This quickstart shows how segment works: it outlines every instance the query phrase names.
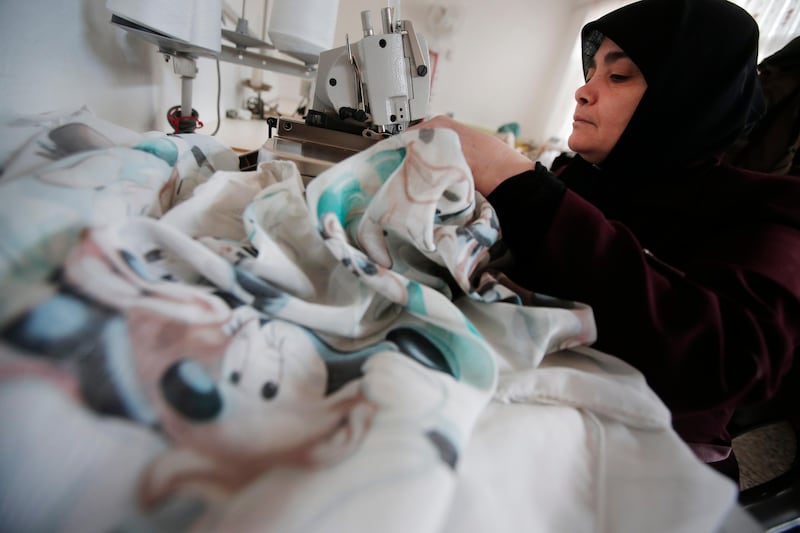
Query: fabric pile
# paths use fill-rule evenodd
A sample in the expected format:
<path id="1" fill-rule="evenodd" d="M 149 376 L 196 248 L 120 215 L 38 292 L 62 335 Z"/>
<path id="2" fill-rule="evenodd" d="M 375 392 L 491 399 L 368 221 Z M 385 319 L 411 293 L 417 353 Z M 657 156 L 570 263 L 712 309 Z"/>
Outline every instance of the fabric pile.
<path id="1" fill-rule="evenodd" d="M 715 531 L 734 502 L 736 488 L 694 458 L 669 427 L 669 414 L 634 368 L 588 347 L 596 336 L 591 308 L 522 290 L 493 268 L 501 258 L 501 234 L 492 208 L 475 190 L 456 135 L 448 130 L 415 130 L 387 139 L 324 172 L 306 187 L 293 162 L 266 161 L 255 171 L 239 172 L 237 155 L 206 135 L 121 134 L 114 126 L 83 113 L 62 124 L 49 124 L 16 151 L 0 180 L 0 424 L 0 530 L 75 531 L 489 531 Z"/>

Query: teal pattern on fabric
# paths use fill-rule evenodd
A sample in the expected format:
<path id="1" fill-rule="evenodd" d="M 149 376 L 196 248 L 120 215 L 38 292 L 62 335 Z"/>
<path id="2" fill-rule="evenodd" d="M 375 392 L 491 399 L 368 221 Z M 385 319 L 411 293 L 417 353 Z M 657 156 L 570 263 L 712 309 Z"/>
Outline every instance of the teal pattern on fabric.
<path id="1" fill-rule="evenodd" d="M 378 175 L 381 183 L 385 183 L 388 178 L 400 167 L 406 156 L 406 148 L 402 147 L 397 149 L 380 151 L 369 158 L 368 161 L 373 167 Z"/>
<path id="2" fill-rule="evenodd" d="M 322 194 L 318 201 L 317 208 L 317 214 L 320 219 L 324 213 L 334 213 L 342 226 L 346 228 L 353 222 L 353 218 L 361 215 L 372 198 L 362 187 L 362 182 L 358 175 L 348 171 L 339 176 Z M 374 170 L 380 182 L 383 183 L 399 168 L 406 156 L 406 149 L 404 147 L 397 149 L 380 151 L 369 158 L 368 163 Z"/>
<path id="3" fill-rule="evenodd" d="M 428 315 L 425 304 L 425 299 L 422 286 L 417 281 L 409 281 L 406 285 L 406 291 L 408 296 L 408 300 L 406 306 L 409 310 L 411 312 L 419 316 L 424 317 Z"/>
<path id="4" fill-rule="evenodd" d="M 344 174 L 322 193 L 318 201 L 317 208 L 317 214 L 320 220 L 325 213 L 334 213 L 342 226 L 346 227 L 349 213 L 355 209 L 362 208 L 368 204 L 370 198 L 364 192 L 361 188 L 360 183 L 352 173 Z"/>
<path id="5" fill-rule="evenodd" d="M 457 360 L 459 364 L 460 380 L 483 390 L 488 390 L 493 387 L 496 369 L 492 356 L 484 347 L 484 343 L 477 343 L 474 338 L 467 338 L 447 330 L 442 330 L 443 334 L 447 336 L 445 342 L 447 349 L 442 348 L 445 355 L 448 359 Z"/>
<path id="6" fill-rule="evenodd" d="M 482 343 L 478 343 L 474 337 L 466 338 L 453 331 L 430 324 L 425 327 L 426 336 L 437 346 L 449 363 L 457 380 L 466 382 L 472 385 L 485 390 L 493 386 L 495 367 L 491 354 L 482 348 Z M 405 286 L 408 297 L 406 309 L 420 317 L 425 317 L 429 315 L 426 309 L 425 301 L 424 286 L 415 281 L 409 281 Z M 483 338 L 481 334 L 467 318 L 463 317 L 463 322 L 469 332 L 479 339 Z M 475 352 L 482 349 L 484 353 L 480 354 Z"/>
<path id="7" fill-rule="evenodd" d="M 483 348 L 483 344 L 475 342 L 475 338 L 468 338 L 453 331 L 429 323 L 422 326 L 409 326 L 424 335 L 441 353 L 446 360 L 456 380 L 466 383 L 483 390 L 489 390 L 494 384 L 495 366 L 492 356 Z"/>
<path id="8" fill-rule="evenodd" d="M 160 159 L 166 162 L 171 167 L 175 165 L 178 159 L 179 153 L 177 146 L 171 140 L 164 138 L 154 138 L 152 139 L 147 139 L 137 144 L 133 147 L 134 149 L 153 154 Z"/>

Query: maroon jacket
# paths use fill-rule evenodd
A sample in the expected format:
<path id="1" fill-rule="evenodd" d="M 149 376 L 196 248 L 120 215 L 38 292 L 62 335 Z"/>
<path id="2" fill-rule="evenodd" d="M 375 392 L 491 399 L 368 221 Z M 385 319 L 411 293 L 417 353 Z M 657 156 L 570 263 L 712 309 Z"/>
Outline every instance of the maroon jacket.
<path id="1" fill-rule="evenodd" d="M 673 413 L 675 429 L 688 443 L 724 443 L 729 440 L 725 427 L 735 406 L 773 395 L 800 347 L 800 180 L 794 177 L 762 175 L 720 165 L 681 174 L 668 181 L 659 180 L 628 195 L 607 214 L 569 189 L 563 193 L 540 172 L 528 172 L 505 181 L 488 197 L 498 215 L 505 240 L 517 263 L 511 275 L 519 284 L 538 292 L 588 303 L 593 307 L 599 334 L 595 347 L 622 358 L 640 370 Z M 539 216 L 551 219 L 544 231 L 530 222 Z M 541 201 L 532 209 L 531 197 Z"/>

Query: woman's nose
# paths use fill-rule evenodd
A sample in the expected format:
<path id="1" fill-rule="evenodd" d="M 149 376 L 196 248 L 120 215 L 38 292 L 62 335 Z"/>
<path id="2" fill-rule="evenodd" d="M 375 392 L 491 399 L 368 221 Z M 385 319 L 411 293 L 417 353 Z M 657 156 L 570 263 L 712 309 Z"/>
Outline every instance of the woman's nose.
<path id="1" fill-rule="evenodd" d="M 578 104 L 585 105 L 593 101 L 594 99 L 593 92 L 589 86 L 589 81 L 580 86 L 575 92 L 575 99 Z"/>

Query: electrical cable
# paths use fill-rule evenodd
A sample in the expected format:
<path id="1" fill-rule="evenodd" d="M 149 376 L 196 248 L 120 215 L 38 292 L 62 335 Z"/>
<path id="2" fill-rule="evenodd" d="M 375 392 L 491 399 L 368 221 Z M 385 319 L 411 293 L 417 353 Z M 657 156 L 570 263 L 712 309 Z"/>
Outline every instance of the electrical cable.
<path id="1" fill-rule="evenodd" d="M 220 101 L 221 99 L 221 82 L 220 63 L 219 58 L 216 58 L 217 82 L 217 123 L 215 129 L 211 134 L 211 136 L 215 136 L 218 132 L 220 127 L 221 121 Z"/>

